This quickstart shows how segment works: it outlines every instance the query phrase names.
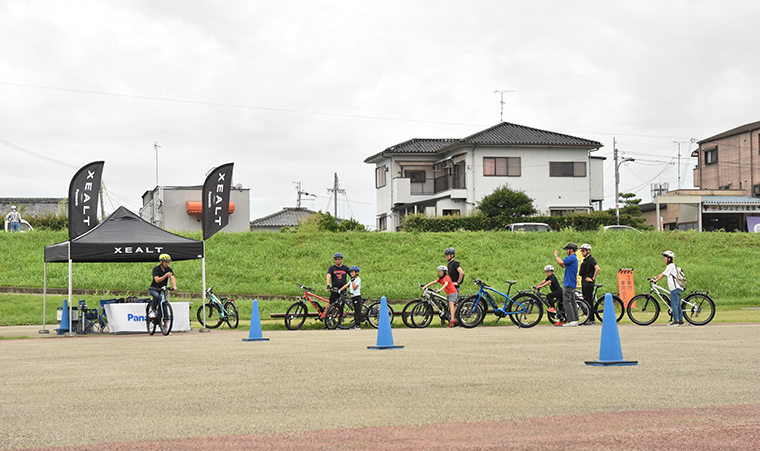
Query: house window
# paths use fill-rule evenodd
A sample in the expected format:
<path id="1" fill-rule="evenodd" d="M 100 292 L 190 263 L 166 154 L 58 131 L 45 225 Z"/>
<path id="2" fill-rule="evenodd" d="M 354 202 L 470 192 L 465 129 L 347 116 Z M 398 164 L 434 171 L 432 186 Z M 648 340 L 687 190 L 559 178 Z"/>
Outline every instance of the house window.
<path id="1" fill-rule="evenodd" d="M 426 175 L 425 171 L 405 171 L 407 178 L 409 178 L 411 183 L 424 183 L 426 180 Z"/>
<path id="2" fill-rule="evenodd" d="M 385 186 L 386 186 L 386 167 L 387 166 L 383 165 L 376 168 L 376 188 L 381 188 Z"/>
<path id="3" fill-rule="evenodd" d="M 500 158 L 494 157 L 483 157 L 484 176 L 504 176 L 517 177 L 521 176 L 521 157 L 504 157 Z"/>
<path id="4" fill-rule="evenodd" d="M 442 210 L 442 216 L 447 216 L 460 215 L 461 213 L 459 209 L 446 209 Z"/>
<path id="5" fill-rule="evenodd" d="M 384 216 L 377 218 L 377 230 L 380 231 L 387 230 L 387 216 Z"/>
<path id="6" fill-rule="evenodd" d="M 718 149 L 719 148 L 715 147 L 710 149 L 705 150 L 705 165 L 708 165 L 717 163 L 718 159 Z"/>
<path id="7" fill-rule="evenodd" d="M 586 177 L 586 162 L 550 162 L 550 177 Z"/>
<path id="8" fill-rule="evenodd" d="M 760 197 L 760 185 L 754 185 L 753 188 L 753 195 L 756 197 Z"/>

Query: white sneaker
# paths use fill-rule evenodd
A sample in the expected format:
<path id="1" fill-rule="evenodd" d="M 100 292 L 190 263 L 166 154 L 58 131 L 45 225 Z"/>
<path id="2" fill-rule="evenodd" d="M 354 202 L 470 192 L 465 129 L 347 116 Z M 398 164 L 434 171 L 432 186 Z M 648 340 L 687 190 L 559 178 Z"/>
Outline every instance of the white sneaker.
<path id="1" fill-rule="evenodd" d="M 150 311 L 149 315 L 148 316 L 149 319 L 155 319 L 156 317 L 156 312 L 154 311 Z"/>
<path id="2" fill-rule="evenodd" d="M 564 327 L 574 327 L 578 326 L 578 322 L 577 321 L 574 321 L 567 323 L 562 326 Z"/>

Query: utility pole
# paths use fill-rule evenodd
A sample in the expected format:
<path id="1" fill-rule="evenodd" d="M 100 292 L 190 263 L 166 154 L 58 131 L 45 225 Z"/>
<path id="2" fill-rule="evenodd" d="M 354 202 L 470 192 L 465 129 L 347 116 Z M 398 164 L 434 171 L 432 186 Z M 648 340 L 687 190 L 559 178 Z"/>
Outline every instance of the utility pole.
<path id="1" fill-rule="evenodd" d="M 678 146 L 677 163 L 677 170 L 678 178 L 677 189 L 680 190 L 681 186 L 681 178 L 680 165 L 681 153 L 680 149 L 682 144 L 685 144 L 690 142 L 688 141 L 674 141 L 672 142 Z"/>
<path id="2" fill-rule="evenodd" d="M 623 163 L 635 161 L 635 159 L 631 158 L 624 158 L 619 162 L 619 154 L 618 150 L 616 146 L 616 140 L 613 136 L 613 151 L 614 155 L 615 177 L 615 208 L 617 224 L 620 225 L 619 202 L 619 185 L 620 179 L 619 172 L 619 168 Z"/>
<path id="3" fill-rule="evenodd" d="M 494 93 L 499 93 L 500 95 L 500 122 L 503 122 L 503 112 L 505 103 L 504 100 L 504 93 L 516 92 L 513 90 L 495 90 Z"/>
<path id="4" fill-rule="evenodd" d="M 345 189 L 340 189 L 339 181 L 337 173 L 334 173 L 334 184 L 332 189 L 327 189 L 328 194 L 333 194 L 334 198 L 334 216 L 336 220 L 338 217 L 338 194 L 345 194 Z"/>
<path id="5" fill-rule="evenodd" d="M 159 155 L 158 150 L 161 146 L 156 143 L 158 142 L 154 142 L 154 148 L 156 156 L 156 185 L 158 188 L 159 184 Z"/>

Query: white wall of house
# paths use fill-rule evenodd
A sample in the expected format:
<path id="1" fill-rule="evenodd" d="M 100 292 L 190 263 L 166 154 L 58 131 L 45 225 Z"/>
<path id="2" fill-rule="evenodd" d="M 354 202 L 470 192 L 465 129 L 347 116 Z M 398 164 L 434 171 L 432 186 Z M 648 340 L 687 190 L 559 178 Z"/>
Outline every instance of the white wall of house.
<path id="1" fill-rule="evenodd" d="M 504 184 L 513 189 L 525 191 L 534 201 L 535 208 L 542 214 L 549 214 L 553 211 L 587 211 L 591 209 L 591 200 L 603 199 L 603 159 L 589 158 L 588 150 L 570 148 L 491 146 L 475 146 L 469 145 L 454 148 L 442 154 L 398 154 L 380 158 L 375 162 L 376 168 L 384 165 L 387 169 L 385 186 L 376 190 L 377 198 L 377 217 L 386 217 L 387 231 L 394 231 L 400 225 L 404 214 L 413 212 L 416 205 L 418 212 L 434 212 L 438 215 L 458 210 L 462 214 L 470 213 L 484 197 Z M 434 174 L 432 164 L 453 157 L 464 158 L 466 188 L 433 193 Z M 520 157 L 520 176 L 485 176 L 483 158 Z M 585 163 L 585 172 L 583 177 L 550 177 L 550 162 L 564 162 Z M 425 172 L 425 184 L 413 184 L 408 176 L 409 171 Z"/>
<path id="2" fill-rule="evenodd" d="M 187 209 L 187 201 L 201 201 L 202 189 L 191 187 L 160 187 L 150 192 L 146 192 L 143 197 L 143 206 L 140 210 L 140 216 L 147 221 L 166 230 L 175 231 L 198 231 L 203 229 L 200 220 L 200 214 L 188 214 Z M 233 232 L 250 231 L 250 190 L 246 188 L 241 190 L 233 188 L 230 192 L 230 201 L 235 204 L 235 209 L 229 218 L 229 225 L 222 231 Z"/>

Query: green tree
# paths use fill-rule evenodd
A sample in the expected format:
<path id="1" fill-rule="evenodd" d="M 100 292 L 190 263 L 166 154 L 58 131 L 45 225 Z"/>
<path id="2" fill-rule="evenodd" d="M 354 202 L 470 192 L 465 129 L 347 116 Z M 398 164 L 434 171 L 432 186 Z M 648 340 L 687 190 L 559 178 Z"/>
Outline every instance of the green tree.
<path id="1" fill-rule="evenodd" d="M 533 204 L 533 200 L 522 191 L 513 190 L 505 185 L 498 188 L 492 193 L 484 197 L 478 205 L 478 209 L 483 213 L 490 218 L 517 218 L 529 216 L 538 213 Z"/>
<path id="2" fill-rule="evenodd" d="M 646 221 L 642 216 L 642 212 L 640 206 L 642 199 L 636 197 L 636 193 L 619 193 L 619 201 L 623 204 L 620 209 L 620 215 L 621 223 L 627 223 L 640 229 Z M 609 210 L 610 213 L 614 215 L 615 211 L 614 208 Z"/>
<path id="3" fill-rule="evenodd" d="M 354 219 L 341 220 L 340 223 L 329 213 L 316 212 L 303 220 L 294 228 L 283 229 L 282 232 L 314 233 L 317 232 L 337 232 L 360 231 L 366 231 L 366 228 L 360 223 Z"/>

